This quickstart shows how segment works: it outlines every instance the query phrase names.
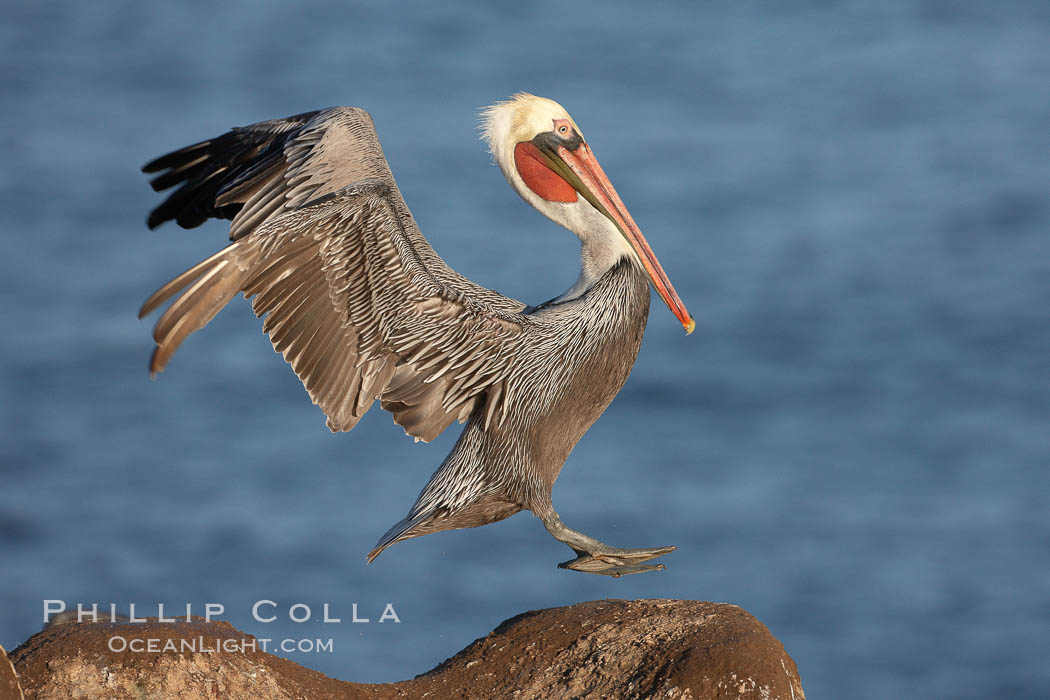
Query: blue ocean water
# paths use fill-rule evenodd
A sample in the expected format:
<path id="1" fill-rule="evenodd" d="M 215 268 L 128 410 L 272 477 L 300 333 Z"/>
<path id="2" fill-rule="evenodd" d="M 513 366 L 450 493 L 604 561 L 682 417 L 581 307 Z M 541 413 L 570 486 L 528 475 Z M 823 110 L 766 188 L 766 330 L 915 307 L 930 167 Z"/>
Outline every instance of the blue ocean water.
<path id="1" fill-rule="evenodd" d="M 899 2 L 736 3 L 711 6 L 424 3 L 15 3 L 0 26 L 0 253 L 0 298 L 5 332 L 0 361 L 0 643 L 10 650 L 40 627 L 43 599 L 138 605 L 139 614 L 217 601 L 233 624 L 261 638 L 333 639 L 333 652 L 285 654 L 336 678 L 379 683 L 420 674 L 519 611 L 599 598 L 673 597 L 735 602 L 764 621 L 796 660 L 810 698 L 1025 697 L 1050 683 L 1050 436 L 1050 99 L 1050 6 L 1043 2 Z M 377 408 L 349 435 L 333 435 L 241 301 L 185 344 L 158 382 L 148 381 L 151 324 L 134 318 L 139 304 L 154 288 L 224 244 L 224 224 L 147 232 L 144 215 L 158 201 L 137 168 L 155 156 L 238 125 L 335 104 L 358 104 L 372 113 L 401 190 L 432 245 L 456 268 L 482 284 L 537 304 L 576 280 L 576 239 L 527 208 L 505 184 L 477 139 L 476 109 L 521 89 L 557 99 L 571 111 L 698 322 L 690 338 L 656 300 L 637 368 L 622 393 L 571 456 L 554 491 L 554 503 L 569 525 L 621 546 L 679 545 L 663 573 L 612 580 L 554 569 L 571 554 L 526 513 L 486 528 L 433 535 L 396 545 L 370 566 L 363 555 L 405 511 L 456 438 L 454 429 L 430 446 L 412 444 Z M 289 622 L 292 604 L 328 605 L 342 623 Z M 256 623 L 250 609 L 259 600 L 275 601 L 278 622 Z M 389 602 L 401 621 L 377 622 Z"/>

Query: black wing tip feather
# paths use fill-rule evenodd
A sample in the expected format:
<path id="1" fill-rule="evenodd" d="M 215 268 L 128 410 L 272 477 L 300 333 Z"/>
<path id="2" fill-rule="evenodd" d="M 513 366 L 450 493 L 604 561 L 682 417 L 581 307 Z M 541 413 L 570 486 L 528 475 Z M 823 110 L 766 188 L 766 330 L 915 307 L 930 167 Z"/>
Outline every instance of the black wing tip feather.
<path id="1" fill-rule="evenodd" d="M 193 144 L 162 155 L 148 162 L 141 167 L 141 171 L 148 174 L 158 172 L 167 169 L 176 168 L 191 160 L 190 153 L 195 158 L 199 156 L 197 152 L 209 146 L 213 143 L 213 139 L 204 141 Z"/>
<path id="2" fill-rule="evenodd" d="M 152 230 L 169 221 L 175 221 L 180 227 L 188 229 L 198 227 L 210 218 L 232 219 L 243 205 L 237 204 L 216 205 L 216 197 L 221 188 L 228 182 L 228 178 L 219 176 L 237 157 L 238 144 L 236 135 L 230 133 L 214 139 L 204 141 L 164 155 L 142 166 L 143 173 L 159 173 L 149 181 L 152 189 L 158 192 L 176 187 L 163 202 L 153 209 L 147 219 L 147 227 Z"/>
<path id="3" fill-rule="evenodd" d="M 284 119 L 235 128 L 219 136 L 184 147 L 157 157 L 141 167 L 143 173 L 154 175 L 150 182 L 152 189 L 158 192 L 178 186 L 147 218 L 147 227 L 152 230 L 173 219 L 182 228 L 195 228 L 210 218 L 233 219 L 243 206 L 239 203 L 219 204 L 217 200 L 221 193 L 256 174 L 258 169 L 278 158 L 286 138 L 319 112 L 312 111 Z"/>
<path id="4" fill-rule="evenodd" d="M 189 209 L 179 209 L 169 204 L 171 197 L 151 212 L 147 219 L 147 225 L 150 230 L 155 230 L 168 221 L 173 221 L 180 227 L 184 229 L 190 229 L 198 227 L 205 223 L 209 218 L 215 218 L 229 220 L 234 218 L 243 205 L 239 204 L 232 204 L 213 208 L 206 212 Z"/>

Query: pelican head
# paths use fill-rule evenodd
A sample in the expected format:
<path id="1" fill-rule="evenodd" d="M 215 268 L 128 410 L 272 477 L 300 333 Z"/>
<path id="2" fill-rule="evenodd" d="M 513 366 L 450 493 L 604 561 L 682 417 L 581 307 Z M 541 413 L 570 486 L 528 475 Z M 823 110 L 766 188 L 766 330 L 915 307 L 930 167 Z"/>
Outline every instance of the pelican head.
<path id="1" fill-rule="evenodd" d="M 653 287 L 690 334 L 695 324 L 644 237 L 591 151 L 576 123 L 564 108 L 553 100 L 524 93 L 519 93 L 482 111 L 483 138 L 488 142 L 493 157 L 511 186 L 531 205 L 552 220 L 576 234 L 584 244 L 584 269 L 575 290 L 581 293 L 589 280 L 588 262 L 602 266 L 626 256 L 645 271 Z"/>

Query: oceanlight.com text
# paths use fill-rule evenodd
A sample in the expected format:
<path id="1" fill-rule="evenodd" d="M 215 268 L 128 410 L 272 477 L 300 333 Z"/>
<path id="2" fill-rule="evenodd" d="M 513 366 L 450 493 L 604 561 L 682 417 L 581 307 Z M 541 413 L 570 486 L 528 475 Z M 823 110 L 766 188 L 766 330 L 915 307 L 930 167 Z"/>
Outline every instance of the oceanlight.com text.
<path id="1" fill-rule="evenodd" d="M 202 637 L 174 639 L 146 638 L 133 638 L 129 639 L 119 635 L 109 637 L 108 646 L 111 652 L 154 653 L 179 652 L 204 653 L 240 653 L 277 651 L 285 653 L 334 653 L 334 639 L 288 639 L 274 640 L 269 638 L 239 639 L 218 639 Z"/>

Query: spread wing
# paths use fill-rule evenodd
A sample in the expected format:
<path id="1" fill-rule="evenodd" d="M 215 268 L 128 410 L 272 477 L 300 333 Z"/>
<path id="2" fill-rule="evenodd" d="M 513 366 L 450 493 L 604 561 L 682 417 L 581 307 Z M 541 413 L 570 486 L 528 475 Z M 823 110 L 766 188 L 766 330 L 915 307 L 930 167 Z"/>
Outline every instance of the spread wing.
<path id="1" fill-rule="evenodd" d="M 470 282 L 450 269 L 423 238 L 396 188 L 367 113 L 353 108 L 336 108 L 244 127 L 157 159 L 143 169 L 151 172 L 168 169 L 152 182 L 156 189 L 182 184 L 149 218 L 151 227 L 172 219 L 189 228 L 210 217 L 231 218 L 231 245 L 170 281 L 144 302 L 142 316 L 179 294 L 157 323 L 151 371 L 159 372 L 185 337 L 206 324 L 238 291 L 249 297 L 277 351 L 281 352 L 325 414 L 332 430 L 350 430 L 377 398 L 410 435 L 429 441 L 455 420 L 464 421 L 475 409 L 483 409 L 486 424 L 502 421 L 507 400 L 506 384 L 518 342 L 533 319 L 518 313 L 525 305 Z"/>

